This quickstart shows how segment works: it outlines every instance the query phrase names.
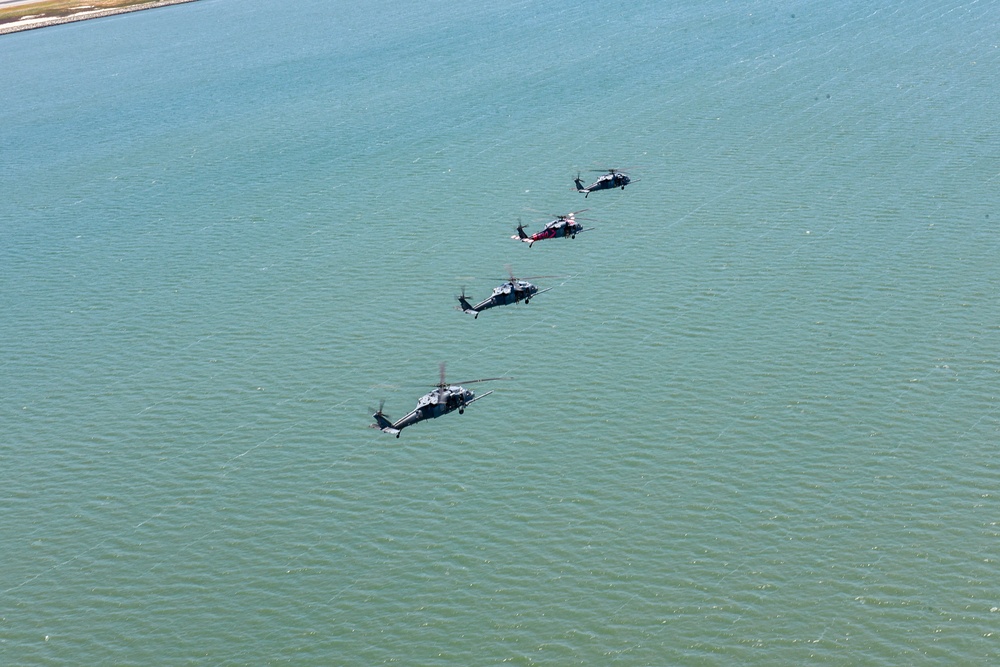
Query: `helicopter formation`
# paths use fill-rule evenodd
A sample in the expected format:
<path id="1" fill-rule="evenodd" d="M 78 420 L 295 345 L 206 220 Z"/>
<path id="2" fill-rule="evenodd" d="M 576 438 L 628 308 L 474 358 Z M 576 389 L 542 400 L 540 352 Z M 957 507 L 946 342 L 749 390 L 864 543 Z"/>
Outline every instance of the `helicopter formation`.
<path id="1" fill-rule="evenodd" d="M 513 379 L 506 377 L 483 378 L 452 384 L 445 381 L 445 363 L 440 363 L 439 383 L 430 391 L 418 398 L 416 407 L 403 417 L 393 422 L 383 411 L 384 400 L 373 414 L 375 422 L 369 426 L 399 438 L 403 429 L 424 420 L 433 419 L 455 411 L 462 415 L 469 405 L 493 393 L 494 389 L 478 395 L 463 385 Z M 548 292 L 553 288 L 540 289 L 528 280 L 555 276 L 534 276 L 527 279 L 517 279 L 508 265 L 508 280 L 494 288 L 489 297 L 474 305 L 468 301 L 464 288 L 458 297 L 459 305 L 458 309 L 477 318 L 480 313 L 491 308 L 520 303 L 528 304 L 533 297 Z M 590 209 L 584 209 L 557 216 L 540 231 L 530 235 L 525 232 L 523 225 L 517 225 L 517 235 L 510 238 L 529 244 L 529 248 L 537 241 L 556 238 L 575 238 L 577 234 L 594 229 L 583 227 L 575 216 Z M 617 188 L 624 189 L 633 179 L 618 169 L 609 169 L 591 185 L 584 187 L 579 175 L 574 180 L 577 191 L 587 196 L 594 191 Z"/>

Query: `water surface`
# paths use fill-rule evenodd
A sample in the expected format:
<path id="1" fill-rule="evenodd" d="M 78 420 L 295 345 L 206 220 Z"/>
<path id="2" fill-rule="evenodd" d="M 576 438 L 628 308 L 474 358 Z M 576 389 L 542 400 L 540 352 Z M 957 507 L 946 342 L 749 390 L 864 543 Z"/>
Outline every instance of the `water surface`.
<path id="1" fill-rule="evenodd" d="M 1000 345 L 997 103 L 998 9 L 989 3 L 740 2 L 520 3 L 347 3 L 203 2 L 3 36 L 0 119 L 0 370 L 0 660 L 6 664 L 637 664 L 988 664 L 998 659 L 996 571 Z M 367 428 L 374 405 L 399 418 L 435 381 L 442 360 L 451 380 L 512 375 L 466 412 L 411 427 L 398 440 Z M 507 267 L 555 289 L 524 306 L 491 310 L 475 320 L 453 309 L 460 289 L 481 298 L 506 275 Z M 595 229 L 574 239 L 525 245 L 509 240 L 518 221 L 538 230 L 551 214 L 585 208 Z M 578 171 L 629 166 L 636 184 L 584 198 L 570 187 Z"/>

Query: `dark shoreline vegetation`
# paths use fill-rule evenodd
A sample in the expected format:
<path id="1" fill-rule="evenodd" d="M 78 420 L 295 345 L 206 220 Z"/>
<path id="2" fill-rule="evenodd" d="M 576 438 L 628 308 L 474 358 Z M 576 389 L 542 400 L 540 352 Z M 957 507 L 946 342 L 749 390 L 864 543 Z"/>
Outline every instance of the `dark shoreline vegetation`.
<path id="1" fill-rule="evenodd" d="M 40 0 L 21 4 L 0 6 L 0 34 L 33 29 L 77 21 L 195 1 L 196 0 Z M 21 22 L 26 19 L 40 19 L 29 22 Z"/>

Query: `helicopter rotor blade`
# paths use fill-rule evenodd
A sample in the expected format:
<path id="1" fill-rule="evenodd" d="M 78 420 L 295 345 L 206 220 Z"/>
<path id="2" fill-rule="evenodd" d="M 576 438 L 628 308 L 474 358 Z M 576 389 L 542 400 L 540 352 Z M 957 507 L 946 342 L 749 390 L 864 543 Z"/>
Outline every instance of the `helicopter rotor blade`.
<path id="1" fill-rule="evenodd" d="M 532 275 L 534 276 L 529 276 L 513 278 L 513 281 L 528 281 L 536 279 L 546 279 L 551 278 L 558 279 L 565 278 L 568 276 L 550 275 Z M 496 278 L 496 280 L 502 280 L 506 281 L 509 279 L 503 278 Z"/>
<path id="2" fill-rule="evenodd" d="M 570 212 L 566 214 L 552 214 L 552 216 L 561 219 L 573 218 L 578 214 L 589 210 L 589 208 L 587 208 L 574 211 Z"/>
<path id="3" fill-rule="evenodd" d="M 454 384 L 462 386 L 463 385 L 491 381 L 508 380 L 512 380 L 512 377 L 495 377 L 491 378 L 485 378 L 454 383 Z"/>

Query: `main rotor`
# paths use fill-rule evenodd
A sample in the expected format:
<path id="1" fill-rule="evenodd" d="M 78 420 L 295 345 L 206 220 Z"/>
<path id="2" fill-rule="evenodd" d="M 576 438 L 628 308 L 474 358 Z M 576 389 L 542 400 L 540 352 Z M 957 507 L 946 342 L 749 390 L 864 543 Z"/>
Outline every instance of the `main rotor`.
<path id="1" fill-rule="evenodd" d="M 463 386 L 463 385 L 489 381 L 506 380 L 513 379 L 510 377 L 500 377 L 484 378 L 459 382 L 457 383 L 447 383 L 445 380 L 445 363 L 441 362 L 439 366 L 440 379 L 435 388 L 443 390 L 450 386 Z"/>

